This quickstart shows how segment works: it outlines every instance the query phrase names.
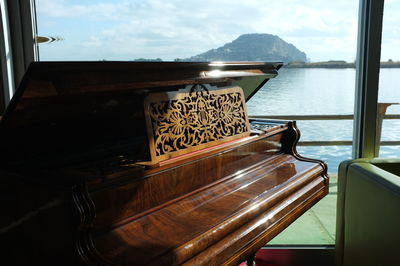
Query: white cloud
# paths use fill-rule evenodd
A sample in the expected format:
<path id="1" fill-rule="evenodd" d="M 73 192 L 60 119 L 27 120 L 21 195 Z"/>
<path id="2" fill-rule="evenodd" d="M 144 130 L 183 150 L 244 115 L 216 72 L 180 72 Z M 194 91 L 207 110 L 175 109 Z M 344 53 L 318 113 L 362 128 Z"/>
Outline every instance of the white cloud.
<path id="1" fill-rule="evenodd" d="M 92 18 L 101 19 L 118 19 L 125 16 L 129 14 L 129 10 L 133 9 L 142 8 L 146 8 L 145 6 L 132 3 L 124 1 L 125 2 L 118 2 L 86 4 L 85 5 L 85 1 L 81 1 L 81 4 L 70 4 L 71 1 L 63 0 L 36 0 L 37 14 L 39 16 L 45 16 L 55 18 L 67 18 L 80 17 L 94 19 Z"/>
<path id="2" fill-rule="evenodd" d="M 72 29 L 81 32 L 84 39 L 74 39 L 71 28 L 69 37 L 64 42 L 65 56 L 83 56 L 82 60 L 97 58 L 127 60 L 141 57 L 170 59 L 188 57 L 220 46 L 237 38 L 240 34 L 257 32 L 275 34 L 306 52 L 313 61 L 335 59 L 354 60 L 356 48 L 358 5 L 358 1 L 339 0 L 335 1 L 317 0 L 310 1 L 288 0 L 273 1 L 255 0 L 148 0 L 114 1 L 98 0 L 74 2 L 63 0 L 37 0 L 38 16 L 47 19 L 46 23 L 60 23 L 59 27 L 66 29 L 66 24 L 61 21 L 79 20 L 88 25 L 101 25 L 101 30 Z M 59 50 L 57 56 L 52 48 L 42 52 L 43 58 L 61 57 Z M 394 37 L 399 28 L 393 27 L 389 30 Z M 392 20 L 398 22 L 396 15 L 387 16 Z M 83 49 L 78 53 L 70 54 L 77 49 Z"/>

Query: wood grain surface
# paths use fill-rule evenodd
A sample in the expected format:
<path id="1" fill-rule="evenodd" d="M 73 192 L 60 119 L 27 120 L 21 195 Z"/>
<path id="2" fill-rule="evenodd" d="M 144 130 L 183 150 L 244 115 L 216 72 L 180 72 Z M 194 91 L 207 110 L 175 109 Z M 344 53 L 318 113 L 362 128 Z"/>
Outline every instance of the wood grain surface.
<path id="1" fill-rule="evenodd" d="M 257 87 L 251 88 L 252 94 L 269 79 L 276 75 L 281 63 L 234 62 L 230 63 L 142 63 L 120 62 L 42 62 L 31 65 L 16 94 L 0 121 L 0 143 L 2 150 L 0 157 L 0 247 L 5 261 L 12 261 L 16 265 L 236 265 L 251 255 L 290 224 L 328 192 L 327 166 L 320 161 L 299 156 L 296 149 L 300 134 L 295 122 L 250 119 L 250 133 L 174 157 L 151 163 L 151 146 L 147 141 L 148 135 L 144 113 L 144 98 L 151 93 L 175 92 L 187 86 L 214 86 L 218 89 L 232 86 L 245 78 L 257 77 Z"/>

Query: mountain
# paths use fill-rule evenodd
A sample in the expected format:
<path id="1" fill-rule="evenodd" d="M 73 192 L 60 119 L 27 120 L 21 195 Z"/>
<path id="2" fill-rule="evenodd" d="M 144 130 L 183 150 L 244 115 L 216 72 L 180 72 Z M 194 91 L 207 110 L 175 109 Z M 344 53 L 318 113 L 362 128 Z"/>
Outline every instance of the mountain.
<path id="1" fill-rule="evenodd" d="M 293 45 L 286 42 L 277 36 L 269 34 L 243 34 L 233 41 L 223 46 L 183 60 L 186 61 L 283 61 L 284 63 L 295 62 L 306 62 L 307 57 L 305 53 L 299 50 Z"/>

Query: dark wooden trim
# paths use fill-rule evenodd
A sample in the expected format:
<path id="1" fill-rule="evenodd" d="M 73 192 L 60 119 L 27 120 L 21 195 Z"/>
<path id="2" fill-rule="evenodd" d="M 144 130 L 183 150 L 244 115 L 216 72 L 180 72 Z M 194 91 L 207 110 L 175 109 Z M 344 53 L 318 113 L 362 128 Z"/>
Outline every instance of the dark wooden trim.
<path id="1" fill-rule="evenodd" d="M 304 265 L 311 266 L 322 266 L 320 265 L 329 266 L 335 266 L 335 246 L 333 245 L 322 246 L 308 245 L 300 246 L 267 246 L 258 251 L 256 257 L 256 265 L 269 265 L 292 266 L 300 266 Z"/>

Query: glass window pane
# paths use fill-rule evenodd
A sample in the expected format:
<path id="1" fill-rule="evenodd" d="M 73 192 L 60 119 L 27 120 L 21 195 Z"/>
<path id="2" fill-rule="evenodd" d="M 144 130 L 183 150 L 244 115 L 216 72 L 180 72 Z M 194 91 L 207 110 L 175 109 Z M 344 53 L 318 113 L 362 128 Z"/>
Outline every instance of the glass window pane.
<path id="1" fill-rule="evenodd" d="M 400 7 L 400 0 L 394 0 L 392 1 L 385 1 L 383 21 L 381 56 L 380 80 L 379 81 L 379 93 L 378 106 L 380 106 L 380 112 L 382 120 L 382 126 L 380 129 L 378 124 L 377 130 L 381 137 L 381 145 L 379 149 L 379 157 L 400 157 L 400 99 L 400 89 L 398 83 L 398 78 L 400 74 L 400 53 L 399 49 L 400 43 L 400 19 L 399 15 Z"/>

